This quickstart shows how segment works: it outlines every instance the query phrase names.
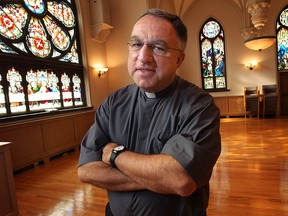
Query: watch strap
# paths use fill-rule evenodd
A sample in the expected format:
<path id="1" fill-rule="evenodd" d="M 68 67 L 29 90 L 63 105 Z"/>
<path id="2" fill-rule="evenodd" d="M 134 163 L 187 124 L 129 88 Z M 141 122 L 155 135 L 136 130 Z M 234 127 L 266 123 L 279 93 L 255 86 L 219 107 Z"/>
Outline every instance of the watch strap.
<path id="1" fill-rule="evenodd" d="M 113 168 L 117 168 L 116 163 L 115 165 L 115 160 L 117 156 L 121 153 L 126 150 L 123 146 L 123 149 L 121 150 L 117 150 L 113 149 L 111 153 L 110 159 L 110 163 Z"/>

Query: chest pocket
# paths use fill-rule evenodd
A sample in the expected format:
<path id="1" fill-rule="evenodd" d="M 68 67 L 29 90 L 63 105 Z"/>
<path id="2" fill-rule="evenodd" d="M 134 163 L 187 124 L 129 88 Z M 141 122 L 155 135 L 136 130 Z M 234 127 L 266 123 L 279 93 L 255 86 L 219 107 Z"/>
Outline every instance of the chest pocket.
<path id="1" fill-rule="evenodd" d="M 153 140 L 153 144 L 152 142 L 153 147 L 153 151 L 154 153 L 159 154 L 162 150 L 164 146 L 171 137 L 171 131 L 163 130 L 165 131 L 162 131 L 158 134 L 157 135 Z"/>

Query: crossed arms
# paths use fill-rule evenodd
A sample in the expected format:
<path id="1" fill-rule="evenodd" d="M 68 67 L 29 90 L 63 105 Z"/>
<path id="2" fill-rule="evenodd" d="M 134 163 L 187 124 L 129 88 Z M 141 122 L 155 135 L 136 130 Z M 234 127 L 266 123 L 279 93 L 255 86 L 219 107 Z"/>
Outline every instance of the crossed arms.
<path id="1" fill-rule="evenodd" d="M 146 189 L 155 192 L 163 194 L 176 194 L 185 197 L 193 193 L 196 189 L 196 185 L 194 181 L 191 177 L 185 170 L 174 158 L 169 155 L 163 154 L 158 154 L 148 155 L 135 153 L 127 150 L 123 152 L 116 158 L 115 162 L 118 168 L 112 168 L 110 162 L 110 158 L 112 150 L 118 144 L 114 143 L 109 143 L 103 147 L 102 161 L 91 162 L 83 165 L 78 168 L 78 173 L 79 179 L 83 182 L 92 184 L 98 187 L 113 191 L 129 191 Z"/>

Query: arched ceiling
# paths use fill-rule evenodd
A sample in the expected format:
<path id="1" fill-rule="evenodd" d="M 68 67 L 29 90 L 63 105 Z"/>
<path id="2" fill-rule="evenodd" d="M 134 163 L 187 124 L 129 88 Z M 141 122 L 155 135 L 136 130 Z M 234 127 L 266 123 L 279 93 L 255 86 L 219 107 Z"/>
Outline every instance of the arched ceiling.
<path id="1" fill-rule="evenodd" d="M 155 7 L 164 9 L 168 11 L 176 14 L 182 18 L 184 18 L 188 12 L 191 7 L 199 2 L 201 0 L 147 0 L 147 4 L 148 8 L 153 8 Z M 249 27 L 250 25 L 250 20 L 249 15 L 247 11 L 246 5 L 249 0 L 225 0 L 230 2 L 236 9 L 241 17 L 243 21 L 243 28 Z"/>
<path id="2" fill-rule="evenodd" d="M 149 8 L 156 7 L 165 9 L 175 13 L 180 16 L 181 16 L 186 13 L 184 12 L 192 6 L 190 5 L 196 4 L 196 3 L 201 0 L 147 0 L 147 4 Z M 247 1 L 250 1 L 248 0 L 226 0 L 235 4 L 241 11 L 245 10 Z"/>

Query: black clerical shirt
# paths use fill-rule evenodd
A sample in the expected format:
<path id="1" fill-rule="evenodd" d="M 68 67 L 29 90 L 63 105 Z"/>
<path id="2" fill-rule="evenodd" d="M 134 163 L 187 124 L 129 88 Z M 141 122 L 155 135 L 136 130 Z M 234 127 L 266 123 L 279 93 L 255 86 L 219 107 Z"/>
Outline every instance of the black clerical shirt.
<path id="1" fill-rule="evenodd" d="M 219 110 L 214 103 L 213 98 L 203 90 L 177 76 L 174 81 L 168 88 L 161 92 L 155 93 L 146 93 L 134 84 L 132 84 L 111 94 L 97 110 L 95 123 L 90 129 L 82 141 L 79 166 L 94 161 L 101 161 L 102 155 L 101 149 L 106 143 L 112 142 L 125 146 L 128 150 L 139 153 L 146 154 L 168 154 L 177 160 L 185 169 L 189 173 L 196 183 L 197 189 L 193 194 L 188 197 L 182 197 L 175 195 L 160 194 L 148 190 L 121 192 L 108 191 L 110 207 L 115 216 L 198 216 L 206 215 L 206 209 L 208 205 L 209 195 L 209 182 L 213 168 L 219 156 L 221 149 L 221 140 L 219 130 L 220 119 L 219 118 Z"/>

